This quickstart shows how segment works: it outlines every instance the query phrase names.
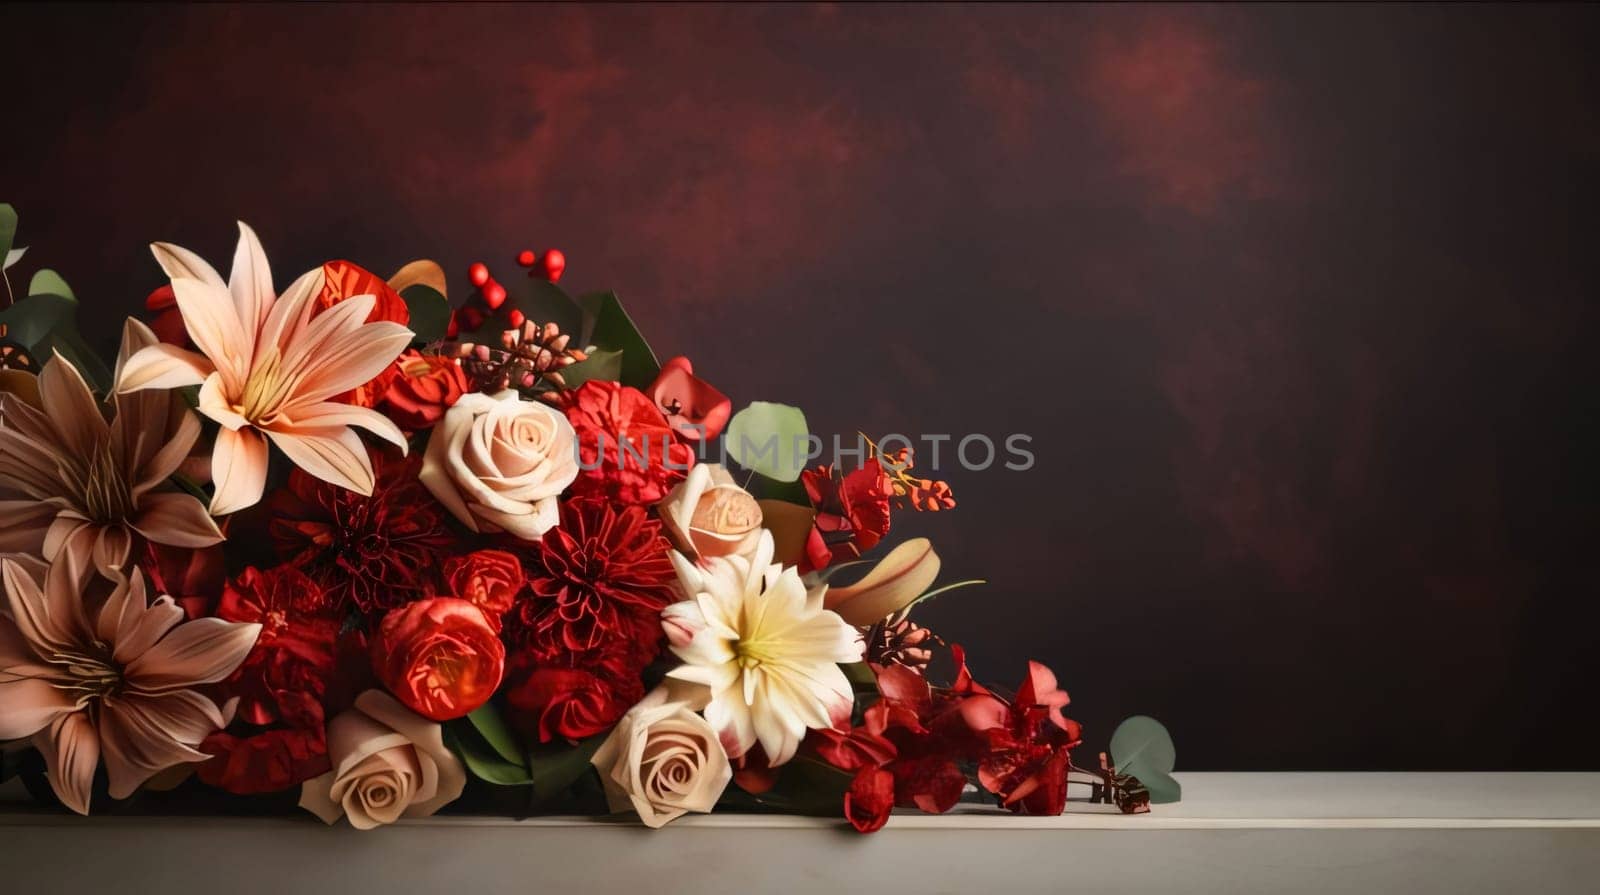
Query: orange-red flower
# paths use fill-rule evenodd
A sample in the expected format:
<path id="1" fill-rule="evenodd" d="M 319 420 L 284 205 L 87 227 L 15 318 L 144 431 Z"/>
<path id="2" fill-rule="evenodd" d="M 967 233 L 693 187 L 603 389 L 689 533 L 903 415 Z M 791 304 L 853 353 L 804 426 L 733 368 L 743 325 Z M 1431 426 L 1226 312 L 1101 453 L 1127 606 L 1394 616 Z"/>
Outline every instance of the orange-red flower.
<path id="1" fill-rule="evenodd" d="M 590 380 L 574 391 L 566 393 L 564 409 L 579 439 L 580 472 L 572 487 L 573 495 L 602 497 L 621 504 L 653 504 L 661 500 L 672 487 L 683 479 L 695 460 L 693 448 L 674 437 L 674 429 L 649 397 L 637 390 L 611 381 Z"/>
<path id="2" fill-rule="evenodd" d="M 525 577 L 519 557 L 502 550 L 486 549 L 451 558 L 444 565 L 445 580 L 453 596 L 468 601 L 482 611 L 494 629 L 500 630 L 504 614 L 511 609 L 525 582 Z"/>
<path id="3" fill-rule="evenodd" d="M 405 705 L 426 718 L 441 721 L 462 717 L 485 704 L 500 684 L 504 671 L 505 651 L 496 631 L 482 612 L 467 601 L 447 596 L 419 601 L 387 613 L 372 641 L 372 666 L 379 681 Z"/>
<path id="4" fill-rule="evenodd" d="M 383 390 L 376 398 L 378 408 L 404 430 L 413 431 L 430 428 L 459 400 L 469 387 L 466 376 L 455 359 L 409 350 L 398 358 L 383 381 Z"/>

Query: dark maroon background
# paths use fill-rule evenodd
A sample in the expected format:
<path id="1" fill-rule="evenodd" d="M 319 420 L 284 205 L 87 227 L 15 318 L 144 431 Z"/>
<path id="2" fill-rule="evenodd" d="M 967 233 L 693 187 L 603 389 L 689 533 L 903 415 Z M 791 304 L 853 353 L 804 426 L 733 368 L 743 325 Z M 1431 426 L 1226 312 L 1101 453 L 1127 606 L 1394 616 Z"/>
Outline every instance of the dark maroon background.
<path id="1" fill-rule="evenodd" d="M 18 205 L 29 264 L 57 267 L 78 290 L 100 340 L 161 280 L 144 244 L 172 239 L 226 265 L 236 216 L 258 228 L 281 283 L 325 258 L 344 256 L 381 271 L 430 255 L 456 275 L 482 257 L 509 279 L 518 248 L 563 247 L 573 288 L 616 287 L 662 354 L 684 353 L 736 398 L 800 403 L 818 432 L 1031 433 L 1039 463 L 1029 473 L 945 470 L 962 506 L 901 527 L 935 535 L 951 576 L 989 575 L 994 583 L 936 601 L 924 619 L 968 647 L 984 676 L 1012 683 L 1030 656 L 1055 666 L 1098 747 L 1120 715 L 1148 711 L 1174 729 L 1182 768 L 1596 768 L 1596 413 L 1592 369 L 1597 275 L 1595 9 L 1474 7 L 733 8 L 289 7 L 0 9 L 5 133 L 0 198 Z"/>

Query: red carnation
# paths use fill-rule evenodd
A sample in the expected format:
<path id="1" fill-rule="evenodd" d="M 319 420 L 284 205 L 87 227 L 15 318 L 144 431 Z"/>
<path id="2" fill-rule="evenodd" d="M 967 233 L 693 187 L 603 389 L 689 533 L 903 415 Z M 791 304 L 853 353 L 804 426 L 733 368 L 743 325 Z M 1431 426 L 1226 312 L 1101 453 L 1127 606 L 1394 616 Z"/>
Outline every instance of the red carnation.
<path id="1" fill-rule="evenodd" d="M 526 581 L 520 558 L 511 553 L 500 550 L 485 549 L 448 559 L 443 568 L 445 581 L 451 594 L 476 606 L 482 611 L 496 631 L 501 629 L 503 615 L 511 609 L 518 593 Z"/>
<path id="2" fill-rule="evenodd" d="M 659 502 L 672 487 L 684 478 L 695 459 L 692 447 L 674 438 L 674 429 L 649 397 L 636 389 L 608 381 L 591 380 L 564 395 L 564 409 L 578 436 L 581 471 L 571 490 L 574 495 L 602 497 L 622 504 L 653 504 Z"/>
<path id="3" fill-rule="evenodd" d="M 290 473 L 288 487 L 269 498 L 270 530 L 278 552 L 326 588 L 329 597 L 340 608 L 352 603 L 364 612 L 378 612 L 433 594 L 440 563 L 452 541 L 442 508 L 417 479 L 420 457 L 401 459 L 380 451 L 371 451 L 376 483 L 370 497 L 322 481 L 297 468 Z"/>
<path id="4" fill-rule="evenodd" d="M 890 529 L 890 502 L 894 495 L 893 483 L 875 460 L 847 474 L 837 474 L 830 464 L 803 471 L 802 482 L 817 513 L 801 565 L 801 572 L 824 568 L 838 562 L 854 560 L 877 544 Z"/>
<path id="5" fill-rule="evenodd" d="M 414 602 L 388 612 L 372 640 L 372 666 L 377 677 L 403 704 L 425 717 L 440 722 L 462 717 L 485 704 L 501 682 L 505 657 L 504 646 L 482 611 L 466 601 L 448 596 Z"/>
<path id="6" fill-rule="evenodd" d="M 520 596 L 514 613 L 516 638 L 532 649 L 543 664 L 568 664 L 618 643 L 633 651 L 640 668 L 657 655 L 661 636 L 659 612 L 677 598 L 674 572 L 660 522 L 649 517 L 646 507 L 627 506 L 618 510 L 600 499 L 569 499 L 561 505 L 561 524 L 526 549 L 528 588 Z"/>

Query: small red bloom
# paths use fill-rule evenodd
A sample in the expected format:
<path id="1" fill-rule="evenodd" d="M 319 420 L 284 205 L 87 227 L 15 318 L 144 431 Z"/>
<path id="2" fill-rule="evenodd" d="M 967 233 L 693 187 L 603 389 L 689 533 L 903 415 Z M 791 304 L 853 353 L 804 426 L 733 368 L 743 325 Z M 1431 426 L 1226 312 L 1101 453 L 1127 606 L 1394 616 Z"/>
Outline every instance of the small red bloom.
<path id="1" fill-rule="evenodd" d="M 145 299 L 146 310 L 152 314 L 148 324 L 159 341 L 192 350 L 194 346 L 188 334 L 181 312 L 177 306 L 175 293 L 169 282 L 153 291 Z"/>
<path id="2" fill-rule="evenodd" d="M 614 675 L 603 662 L 592 669 L 548 667 L 535 669 L 517 685 L 507 690 L 508 715 L 527 737 L 545 743 L 561 740 L 574 741 L 598 734 L 610 728 L 623 714 L 643 697 L 643 687 L 636 670 L 623 667 Z"/>
<path id="3" fill-rule="evenodd" d="M 384 384 L 386 389 L 378 396 L 378 408 L 405 431 L 415 431 L 431 428 L 469 388 L 467 377 L 454 358 L 408 350 L 391 365 L 391 374 Z"/>
<path id="4" fill-rule="evenodd" d="M 731 415 L 731 400 L 711 385 L 693 375 L 691 363 L 687 358 L 680 356 L 665 361 L 657 377 L 646 391 L 679 437 L 691 443 L 714 440 L 721 434 Z"/>
<path id="5" fill-rule="evenodd" d="M 823 568 L 838 562 L 854 560 L 877 544 L 890 529 L 890 502 L 894 495 L 893 483 L 875 460 L 847 474 L 837 474 L 830 464 L 803 471 L 802 482 L 817 514 L 802 566 L 802 572 Z"/>
<path id="6" fill-rule="evenodd" d="M 267 502 L 271 514 L 270 531 L 279 553 L 324 587 L 333 603 L 342 607 L 352 603 L 364 612 L 377 612 L 434 594 L 439 566 L 453 539 L 445 524 L 445 511 L 418 480 L 419 456 L 402 459 L 381 451 L 372 451 L 375 485 L 370 498 L 322 481 L 296 468 L 290 474 L 287 488 L 272 495 Z"/>
<path id="7" fill-rule="evenodd" d="M 471 603 L 480 609 L 496 631 L 500 630 L 504 614 L 511 609 L 526 580 L 520 559 L 507 551 L 489 549 L 447 559 L 443 568 L 445 580 L 452 595 Z"/>
<path id="8" fill-rule="evenodd" d="M 518 599 L 515 612 L 515 637 L 533 650 L 543 663 L 569 662 L 620 643 L 638 654 L 640 668 L 657 654 L 662 635 L 658 619 L 661 610 L 677 599 L 676 580 L 660 522 L 649 517 L 646 507 L 627 506 L 617 510 L 605 501 L 571 498 L 561 505 L 561 524 L 526 549 L 528 587 Z"/>
<path id="9" fill-rule="evenodd" d="M 575 390 L 564 393 L 564 409 L 579 439 L 580 473 L 572 488 L 573 495 L 604 497 L 618 504 L 655 504 L 685 476 L 695 459 L 693 448 L 674 437 L 675 430 L 648 396 L 638 390 L 608 381 L 590 380 Z"/>
<path id="10" fill-rule="evenodd" d="M 222 544 L 196 549 L 178 548 L 147 541 L 142 565 L 156 593 L 169 595 L 185 612 L 189 620 L 211 615 L 223 591 L 226 575 Z"/>
<path id="11" fill-rule="evenodd" d="M 485 704 L 499 685 L 504 671 L 505 647 L 482 611 L 464 599 L 440 597 L 411 603 L 387 613 L 372 641 L 372 667 L 380 682 L 403 703 L 423 716 L 439 722 L 462 717 Z"/>
<path id="12" fill-rule="evenodd" d="M 858 832 L 865 833 L 875 832 L 886 824 L 896 800 L 894 775 L 876 766 L 869 765 L 863 767 L 857 772 L 844 796 L 843 807 L 845 817 Z"/>

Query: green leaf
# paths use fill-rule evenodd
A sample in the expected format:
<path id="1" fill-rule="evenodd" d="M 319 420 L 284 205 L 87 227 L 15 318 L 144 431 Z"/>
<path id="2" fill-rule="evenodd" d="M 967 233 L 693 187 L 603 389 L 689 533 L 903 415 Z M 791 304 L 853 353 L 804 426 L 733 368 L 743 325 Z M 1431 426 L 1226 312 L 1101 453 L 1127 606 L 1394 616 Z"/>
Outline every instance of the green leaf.
<path id="1" fill-rule="evenodd" d="M 544 280 L 534 279 L 530 281 L 530 293 L 517 297 L 517 306 L 526 318 L 540 324 L 554 322 L 562 333 L 569 335 L 574 344 L 581 340 L 584 321 L 584 313 L 578 302 L 554 284 Z M 573 347 L 587 347 L 587 343 Z"/>
<path id="2" fill-rule="evenodd" d="M 1137 715 L 1124 720 L 1113 733 L 1108 749 L 1117 772 L 1136 777 L 1149 791 L 1152 803 L 1161 804 L 1178 802 L 1181 798 L 1181 784 L 1171 776 L 1176 758 L 1175 745 L 1168 731 L 1160 722 L 1148 716 Z"/>
<path id="3" fill-rule="evenodd" d="M 576 388 L 589 380 L 616 381 L 620 378 L 623 367 L 623 351 L 594 351 L 586 359 L 563 368 L 559 371 L 567 389 Z"/>
<path id="4" fill-rule="evenodd" d="M 804 415 L 798 408 L 783 404 L 757 401 L 734 414 L 726 430 L 725 443 L 729 456 L 742 467 L 779 482 L 793 482 L 798 479 L 806 461 L 810 435 Z"/>
<path id="5" fill-rule="evenodd" d="M 28 296 L 45 295 L 56 295 L 75 301 L 75 296 L 70 288 L 61 276 L 51 269 L 39 269 L 31 279 L 28 291 Z"/>
<path id="6" fill-rule="evenodd" d="M 660 365 L 655 354 L 639 332 L 618 298 L 612 291 L 582 295 L 577 301 L 586 314 L 586 325 L 582 340 L 584 347 L 592 346 L 604 350 L 623 352 L 623 361 L 620 382 L 636 388 L 646 388 L 660 372 Z"/>
<path id="7" fill-rule="evenodd" d="M 758 499 L 778 500 L 804 507 L 811 507 L 811 503 L 809 495 L 804 486 L 798 479 L 788 482 L 782 482 L 757 474 L 746 486 L 747 490 Z"/>
<path id="8" fill-rule="evenodd" d="M 526 767 L 502 760 L 472 729 L 470 725 L 463 725 L 453 722 L 442 727 L 445 745 L 461 759 L 467 770 L 476 777 L 489 783 L 505 786 L 525 786 L 532 782 Z"/>
<path id="9" fill-rule="evenodd" d="M 7 326 L 7 338 L 21 345 L 41 363 L 47 362 L 53 352 L 58 352 L 77 368 L 91 386 L 102 393 L 109 387 L 111 372 L 78 333 L 75 323 L 77 302 L 68 297 L 52 293 L 31 295 L 0 311 L 0 324 Z"/>
<path id="10" fill-rule="evenodd" d="M 868 662 L 862 662 L 846 663 L 839 666 L 855 690 L 864 690 L 877 691 L 877 679 Z"/>
<path id="11" fill-rule="evenodd" d="M 499 756 L 508 763 L 523 764 L 523 754 L 519 738 L 504 720 L 493 703 L 486 703 L 478 709 L 468 714 L 466 718 L 472 727 Z"/>
<path id="12" fill-rule="evenodd" d="M 18 216 L 13 206 L 8 203 L 0 203 L 0 257 L 10 258 L 9 252 L 12 248 L 18 223 Z M 5 267 L 11 266 L 9 259 Z"/>
<path id="13" fill-rule="evenodd" d="M 8 270 L 21 260 L 27 250 L 26 247 L 11 249 L 5 253 L 3 263 L 0 263 L 0 270 Z"/>
<path id="14" fill-rule="evenodd" d="M 576 746 L 563 744 L 542 747 L 529 751 L 528 764 L 536 800 L 544 801 L 556 797 L 581 778 L 591 766 L 590 760 L 599 747 L 609 735 L 609 731 L 581 740 Z"/>
<path id="15" fill-rule="evenodd" d="M 415 334 L 415 344 L 427 344 L 435 342 L 444 337 L 451 314 L 451 308 L 446 298 L 430 286 L 418 283 L 407 287 L 401 294 L 409 312 L 409 327 Z"/>

